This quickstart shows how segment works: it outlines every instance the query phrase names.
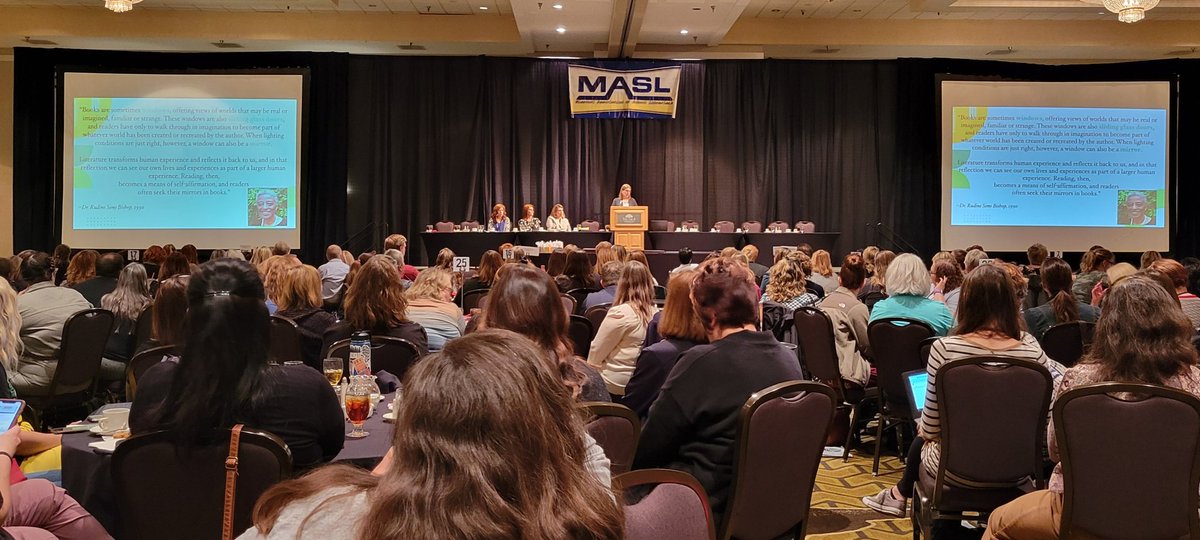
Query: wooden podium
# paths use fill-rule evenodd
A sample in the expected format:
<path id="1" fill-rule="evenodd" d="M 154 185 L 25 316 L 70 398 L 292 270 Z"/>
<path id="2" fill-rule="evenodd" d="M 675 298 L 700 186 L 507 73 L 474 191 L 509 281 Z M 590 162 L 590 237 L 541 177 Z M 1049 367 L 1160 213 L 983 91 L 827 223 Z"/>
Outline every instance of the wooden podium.
<path id="1" fill-rule="evenodd" d="M 644 232 L 648 229 L 648 206 L 611 206 L 610 211 L 610 228 L 613 233 L 613 245 L 623 245 L 627 250 L 645 250 Z"/>

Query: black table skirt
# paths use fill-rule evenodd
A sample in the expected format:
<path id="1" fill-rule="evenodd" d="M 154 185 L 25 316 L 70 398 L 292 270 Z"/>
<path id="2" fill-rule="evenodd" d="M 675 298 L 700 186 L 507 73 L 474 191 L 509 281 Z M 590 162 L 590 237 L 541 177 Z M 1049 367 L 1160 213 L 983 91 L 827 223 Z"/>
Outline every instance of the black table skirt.
<path id="1" fill-rule="evenodd" d="M 703 252 L 719 251 L 727 247 L 741 247 L 744 234 L 740 233 L 688 232 L 647 232 L 648 244 L 646 248 L 667 251 L 677 251 L 685 247 L 690 249 L 694 252 Z"/>
<path id="2" fill-rule="evenodd" d="M 443 248 L 450 248 L 456 255 L 469 257 L 471 266 L 477 266 L 483 254 L 488 250 L 498 250 L 503 243 L 510 243 L 516 245 L 535 246 L 537 241 L 548 241 L 559 240 L 565 244 L 574 244 L 582 249 L 594 248 L 597 243 L 611 240 L 611 233 L 606 231 L 562 232 L 538 231 L 536 232 L 425 232 L 420 234 L 426 256 L 425 264 L 431 265 L 435 262 L 437 254 Z"/>

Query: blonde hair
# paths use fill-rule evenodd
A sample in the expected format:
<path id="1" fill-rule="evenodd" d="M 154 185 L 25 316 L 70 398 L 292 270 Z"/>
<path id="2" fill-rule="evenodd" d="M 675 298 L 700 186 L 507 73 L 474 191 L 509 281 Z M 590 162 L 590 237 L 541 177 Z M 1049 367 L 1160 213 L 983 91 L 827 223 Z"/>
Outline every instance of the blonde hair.
<path id="1" fill-rule="evenodd" d="M 253 266 L 257 268 L 270 257 L 272 256 L 272 251 L 270 247 L 264 246 L 259 246 L 252 251 L 252 254 L 249 262 Z"/>
<path id="2" fill-rule="evenodd" d="M 322 305 L 320 276 L 316 268 L 306 265 L 300 265 L 284 269 L 282 266 L 277 272 L 274 299 L 279 311 L 285 311 L 295 308 L 318 308 Z"/>
<path id="3" fill-rule="evenodd" d="M 257 267 L 257 269 L 261 277 L 267 296 L 278 304 L 275 291 L 281 272 L 291 267 L 300 265 L 299 260 L 291 256 L 279 255 L 272 255 Z"/>
<path id="4" fill-rule="evenodd" d="M 450 272 L 434 267 L 436 268 L 429 268 L 419 274 L 414 284 L 404 293 L 407 300 L 425 299 L 444 300 L 440 295 L 442 291 L 453 289 L 453 281 Z"/>
<path id="5" fill-rule="evenodd" d="M 17 296 L 15 291 L 5 279 L 0 279 L 0 363 L 10 373 L 16 371 L 23 344 L 20 339 L 20 329 L 23 321 L 17 308 Z"/>
<path id="6" fill-rule="evenodd" d="M 826 277 L 833 277 L 833 270 L 830 253 L 824 249 L 815 251 L 811 259 L 812 267 L 813 272 Z"/>
<path id="7" fill-rule="evenodd" d="M 622 271 L 615 300 L 613 305 L 630 304 L 644 325 L 649 322 L 655 310 L 654 301 L 655 294 L 652 275 L 647 267 L 641 263 L 636 261 L 626 262 Z"/>
<path id="8" fill-rule="evenodd" d="M 774 264 L 769 271 L 770 277 L 767 287 L 766 298 L 773 301 L 782 303 L 790 301 L 803 295 L 807 292 L 803 269 L 797 259 L 788 257 Z"/>
<path id="9" fill-rule="evenodd" d="M 128 265 L 120 272 L 117 284 L 113 291 L 101 297 L 101 307 L 110 311 L 119 319 L 130 321 L 136 321 L 142 312 L 152 301 L 146 271 L 143 265 L 135 262 Z"/>

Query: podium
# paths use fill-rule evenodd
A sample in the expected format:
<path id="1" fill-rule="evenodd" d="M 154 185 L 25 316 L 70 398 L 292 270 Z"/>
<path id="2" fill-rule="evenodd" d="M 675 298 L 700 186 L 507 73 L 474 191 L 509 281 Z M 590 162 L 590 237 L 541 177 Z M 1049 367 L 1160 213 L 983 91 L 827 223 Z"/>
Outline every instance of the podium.
<path id="1" fill-rule="evenodd" d="M 628 250 L 644 250 L 645 240 L 645 233 L 648 229 L 648 206 L 611 206 L 610 211 L 610 228 L 613 233 L 613 245 L 622 245 Z"/>

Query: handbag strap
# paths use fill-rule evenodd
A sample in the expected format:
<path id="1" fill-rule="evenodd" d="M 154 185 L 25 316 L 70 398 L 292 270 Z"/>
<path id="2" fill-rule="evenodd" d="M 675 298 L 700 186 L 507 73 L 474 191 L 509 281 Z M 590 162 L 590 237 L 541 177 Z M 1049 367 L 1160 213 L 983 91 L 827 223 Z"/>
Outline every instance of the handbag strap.
<path id="1" fill-rule="evenodd" d="M 226 473 L 222 530 L 222 540 L 231 540 L 234 516 L 234 508 L 236 497 L 236 485 L 238 473 L 238 464 L 239 442 L 243 424 L 236 424 L 231 431 L 229 449 L 229 453 L 225 462 Z"/>

